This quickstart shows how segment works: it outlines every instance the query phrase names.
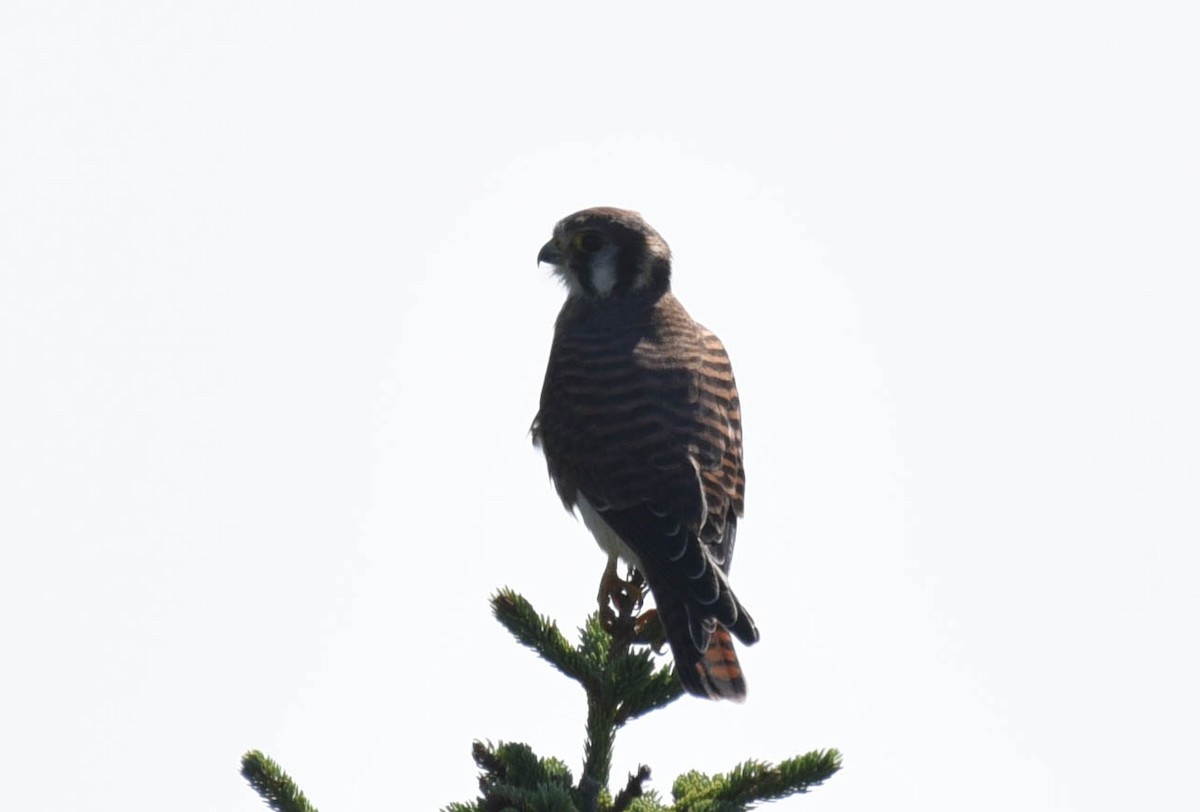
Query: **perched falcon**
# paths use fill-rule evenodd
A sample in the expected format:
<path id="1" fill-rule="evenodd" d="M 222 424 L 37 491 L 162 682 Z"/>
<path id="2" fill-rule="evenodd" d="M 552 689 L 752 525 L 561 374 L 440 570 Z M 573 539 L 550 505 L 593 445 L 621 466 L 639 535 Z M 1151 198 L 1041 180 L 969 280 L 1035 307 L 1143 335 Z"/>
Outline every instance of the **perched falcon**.
<path id="1" fill-rule="evenodd" d="M 648 583 L 684 688 L 697 696 L 743 700 L 746 688 L 730 634 L 748 645 L 759 640 L 756 626 L 727 581 L 738 519 L 742 513 L 744 485 L 739 401 L 730 362 L 720 339 L 691 318 L 670 290 L 671 257 L 667 242 L 636 213 L 613 208 L 592 208 L 568 216 L 555 226 L 552 239 L 542 247 L 537 260 L 552 265 L 569 290 L 557 323 L 532 438 L 544 450 L 551 478 L 568 512 L 576 509 L 610 560 L 605 578 L 615 578 L 617 557 L 626 560 Z M 601 586 L 602 608 L 608 604 Z"/>

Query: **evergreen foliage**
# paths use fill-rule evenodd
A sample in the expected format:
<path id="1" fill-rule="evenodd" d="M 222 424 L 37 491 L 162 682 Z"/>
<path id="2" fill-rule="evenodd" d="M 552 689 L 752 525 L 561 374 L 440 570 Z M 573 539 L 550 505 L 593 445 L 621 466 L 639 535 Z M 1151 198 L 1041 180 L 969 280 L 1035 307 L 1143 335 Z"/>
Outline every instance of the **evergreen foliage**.
<path id="1" fill-rule="evenodd" d="M 303 793 L 277 763 L 259 751 L 253 750 L 246 753 L 242 759 L 242 774 L 268 805 L 277 812 L 316 812 Z"/>
<path id="2" fill-rule="evenodd" d="M 474 742 L 472 755 L 480 771 L 480 797 L 472 801 L 447 805 L 441 812 L 742 812 L 758 804 L 804 792 L 828 779 L 841 768 L 838 750 L 817 750 L 774 765 L 748 759 L 725 773 L 712 776 L 693 771 L 678 777 L 672 787 L 670 805 L 644 786 L 652 772 L 642 765 L 614 798 L 608 789 L 615 734 L 624 724 L 680 698 L 684 691 L 671 666 L 655 669 L 651 649 L 658 624 L 635 614 L 641 603 L 632 591 L 613 597 L 617 611 L 603 621 L 598 613 L 590 616 L 579 633 L 579 643 L 572 646 L 553 621 L 538 614 L 524 597 L 506 588 L 492 597 L 493 614 L 516 639 L 583 687 L 588 703 L 583 773 L 577 783 L 570 769 L 559 759 L 538 757 L 527 744 Z M 244 755 L 242 774 L 276 812 L 316 812 L 279 766 L 256 750 Z"/>

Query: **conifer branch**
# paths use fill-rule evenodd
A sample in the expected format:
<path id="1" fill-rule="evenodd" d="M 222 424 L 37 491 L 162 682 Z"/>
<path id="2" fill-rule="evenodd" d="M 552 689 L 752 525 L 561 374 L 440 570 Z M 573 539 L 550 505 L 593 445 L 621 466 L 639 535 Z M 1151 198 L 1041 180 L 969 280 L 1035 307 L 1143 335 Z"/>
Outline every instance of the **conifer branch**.
<path id="1" fill-rule="evenodd" d="M 602 787 L 598 781 L 585 774 L 581 779 L 578 791 L 578 795 L 580 800 L 578 812 L 598 812 L 599 806 L 599 797 Z"/>
<path id="2" fill-rule="evenodd" d="M 303 793 L 277 763 L 259 751 L 252 750 L 243 755 L 241 773 L 250 784 L 269 806 L 277 812 L 316 812 Z"/>
<path id="3" fill-rule="evenodd" d="M 683 688 L 672 667 L 655 670 L 653 659 L 648 650 L 627 653 L 622 659 L 614 661 L 612 668 L 614 685 L 618 687 L 619 705 L 615 721 L 620 725 L 671 703 L 683 695 Z"/>
<path id="4" fill-rule="evenodd" d="M 598 612 L 590 615 L 580 630 L 580 644 L 572 648 L 553 622 L 537 613 L 528 601 L 511 589 L 502 589 L 492 597 L 493 613 L 515 638 L 582 685 L 587 695 L 587 713 L 583 779 L 590 779 L 600 787 L 607 786 L 616 731 L 628 721 L 670 703 L 683 694 L 682 687 L 671 668 L 656 669 L 649 650 L 633 650 L 636 606 L 632 601 L 620 606 L 611 631 L 600 622 Z"/>
<path id="5" fill-rule="evenodd" d="M 651 769 L 644 765 L 640 765 L 636 774 L 631 774 L 624 789 L 615 797 L 612 812 L 626 812 L 633 800 L 643 795 L 643 785 L 651 776 Z"/>
<path id="6" fill-rule="evenodd" d="M 609 778 L 616 732 L 629 720 L 670 702 L 682 695 L 682 687 L 669 667 L 656 670 L 648 650 L 633 650 L 640 600 L 623 600 L 616 603 L 616 613 L 611 619 L 611 628 L 605 628 L 597 612 L 590 615 L 581 631 L 580 651 L 593 666 L 598 678 L 595 684 L 586 687 L 588 712 L 586 729 L 584 777 L 605 786 Z"/>
<path id="7" fill-rule="evenodd" d="M 497 812 L 501 810 L 521 810 L 525 812 L 577 812 L 578 808 L 571 772 L 561 761 L 552 758 L 544 759 L 537 757 L 529 746 L 521 743 L 502 743 L 495 745 L 476 741 L 472 747 L 473 758 L 482 770 L 479 781 L 482 798 L 470 804 L 453 804 L 444 808 L 442 812 Z"/>
<path id="8" fill-rule="evenodd" d="M 803 793 L 826 780 L 841 768 L 841 756 L 837 750 L 816 751 L 781 762 L 778 766 L 752 760 L 744 762 L 727 773 L 711 777 L 697 772 L 690 772 L 678 778 L 673 789 L 676 810 L 745 810 L 758 803 Z"/>
<path id="9" fill-rule="evenodd" d="M 571 646 L 553 621 L 537 614 L 528 601 L 511 589 L 505 588 L 496 593 L 491 600 L 494 616 L 523 645 L 533 650 L 565 674 L 586 687 L 596 681 L 595 668 L 585 655 Z"/>
<path id="10" fill-rule="evenodd" d="M 807 754 L 783 761 L 777 766 L 751 760 L 739 765 L 728 773 L 716 798 L 746 806 L 753 803 L 772 800 L 807 792 L 809 788 L 825 781 L 841 768 L 841 755 L 836 749 L 813 751 Z"/>
<path id="11" fill-rule="evenodd" d="M 579 645 L 571 646 L 553 621 L 537 614 L 527 600 L 508 588 L 498 591 L 491 599 L 494 614 L 516 639 L 585 688 L 587 715 L 583 773 L 576 785 L 570 769 L 559 759 L 538 757 L 527 744 L 474 742 L 472 756 L 479 769 L 480 797 L 470 802 L 449 804 L 442 812 L 722 812 L 743 812 L 759 803 L 805 792 L 829 778 L 841 768 L 841 755 L 835 750 L 815 751 L 774 765 L 750 759 L 726 773 L 711 777 L 695 771 L 680 776 L 672 785 L 673 806 L 663 805 L 655 791 L 643 789 L 651 769 L 641 765 L 614 800 L 607 790 L 616 733 L 625 723 L 680 698 L 684 690 L 672 667 L 657 668 L 647 645 L 654 644 L 647 614 L 637 615 L 641 604 L 633 582 L 627 595 L 614 602 L 603 623 L 598 612 L 588 617 L 580 631 Z M 242 774 L 275 812 L 316 812 L 282 768 L 257 750 L 243 756 Z"/>
<path id="12" fill-rule="evenodd" d="M 616 732 L 619 726 L 612 703 L 604 701 L 604 698 L 596 693 L 589 692 L 587 699 L 588 712 L 586 726 L 585 757 L 583 776 L 595 782 L 599 786 L 606 786 L 608 781 Z"/>

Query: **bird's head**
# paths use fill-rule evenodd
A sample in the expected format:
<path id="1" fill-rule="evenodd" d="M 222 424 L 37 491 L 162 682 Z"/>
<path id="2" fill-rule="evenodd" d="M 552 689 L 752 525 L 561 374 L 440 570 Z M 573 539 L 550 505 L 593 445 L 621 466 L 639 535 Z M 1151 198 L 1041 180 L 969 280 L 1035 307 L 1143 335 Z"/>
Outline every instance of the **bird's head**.
<path id="1" fill-rule="evenodd" d="M 572 296 L 594 299 L 609 299 L 649 293 L 662 293 L 669 289 L 670 273 L 670 250 L 663 238 L 634 211 L 602 207 L 588 209 L 569 215 L 555 225 L 552 239 L 543 246 L 538 255 L 538 262 L 551 264 L 567 286 Z"/>

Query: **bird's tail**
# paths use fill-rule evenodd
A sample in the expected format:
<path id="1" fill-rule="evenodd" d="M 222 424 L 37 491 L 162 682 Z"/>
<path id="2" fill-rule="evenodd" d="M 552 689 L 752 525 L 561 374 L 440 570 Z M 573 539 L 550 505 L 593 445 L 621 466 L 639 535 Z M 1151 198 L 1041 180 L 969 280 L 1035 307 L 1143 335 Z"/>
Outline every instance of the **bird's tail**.
<path id="1" fill-rule="evenodd" d="M 659 616 L 674 657 L 676 670 L 687 693 L 712 699 L 726 699 L 738 702 L 744 701 L 746 694 L 746 684 L 730 632 L 726 627 L 712 618 L 706 618 L 697 622 L 687 604 L 681 600 L 657 601 Z"/>

